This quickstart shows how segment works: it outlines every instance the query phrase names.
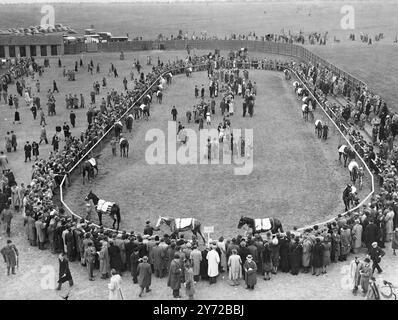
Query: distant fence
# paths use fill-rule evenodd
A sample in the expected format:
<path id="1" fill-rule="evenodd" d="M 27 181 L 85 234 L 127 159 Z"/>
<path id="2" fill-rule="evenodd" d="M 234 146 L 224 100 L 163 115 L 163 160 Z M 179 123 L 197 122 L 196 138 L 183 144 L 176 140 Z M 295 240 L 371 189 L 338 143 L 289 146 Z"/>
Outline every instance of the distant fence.
<path id="1" fill-rule="evenodd" d="M 327 68 L 337 75 L 345 78 L 351 87 L 362 86 L 367 86 L 367 84 L 345 71 L 341 69 L 302 46 L 297 44 L 268 41 L 242 40 L 212 40 L 192 40 L 140 41 L 115 42 L 101 43 L 97 43 L 97 50 L 101 52 L 139 51 L 150 50 L 185 50 L 189 47 L 190 49 L 207 50 L 212 50 L 217 49 L 230 51 L 239 48 L 246 48 L 251 52 L 257 52 L 288 56 L 294 57 L 311 63 L 315 65 L 319 64 Z M 74 44 L 65 44 L 64 49 L 64 54 L 76 54 L 89 51 L 93 53 L 92 48 L 83 43 L 76 43 Z"/>

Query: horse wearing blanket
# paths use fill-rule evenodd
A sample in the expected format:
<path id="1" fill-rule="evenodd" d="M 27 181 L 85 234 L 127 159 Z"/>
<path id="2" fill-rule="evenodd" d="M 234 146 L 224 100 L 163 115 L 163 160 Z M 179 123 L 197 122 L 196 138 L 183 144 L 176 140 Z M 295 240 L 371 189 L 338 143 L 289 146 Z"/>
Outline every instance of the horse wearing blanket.
<path id="1" fill-rule="evenodd" d="M 206 242 L 206 241 L 201 231 L 201 224 L 197 219 L 193 218 L 179 218 L 165 217 L 159 216 L 159 218 L 155 227 L 155 229 L 159 231 L 160 225 L 165 224 L 169 226 L 171 230 L 171 236 L 173 237 L 174 236 L 178 237 L 179 232 L 182 232 L 190 230 L 196 237 L 198 233 L 202 238 L 204 243 Z"/>
<path id="2" fill-rule="evenodd" d="M 284 233 L 281 221 L 279 219 L 275 218 L 255 219 L 243 216 L 240 219 L 237 227 L 240 229 L 241 228 L 246 224 L 248 227 L 252 229 L 253 234 L 258 233 L 270 231 L 274 234 L 278 232 Z"/>
<path id="3" fill-rule="evenodd" d="M 102 225 L 102 216 L 103 214 L 107 214 L 114 220 L 112 228 L 115 229 L 115 225 L 117 221 L 117 226 L 116 230 L 119 230 L 119 225 L 121 220 L 120 211 L 120 207 L 116 204 L 112 202 L 108 202 L 104 200 L 100 199 L 91 191 L 90 191 L 88 195 L 85 197 L 85 201 L 88 201 L 92 200 L 95 206 L 96 211 L 99 219 L 100 225 Z"/>

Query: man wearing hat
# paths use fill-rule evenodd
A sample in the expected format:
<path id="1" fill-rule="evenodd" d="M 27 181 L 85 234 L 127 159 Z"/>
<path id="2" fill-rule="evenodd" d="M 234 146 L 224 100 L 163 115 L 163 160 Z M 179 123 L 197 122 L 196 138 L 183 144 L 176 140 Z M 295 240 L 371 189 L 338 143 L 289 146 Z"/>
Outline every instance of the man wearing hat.
<path id="1" fill-rule="evenodd" d="M 381 262 L 381 258 L 385 255 L 385 252 L 379 247 L 377 242 L 373 242 L 372 244 L 372 248 L 370 250 L 369 254 L 372 261 L 373 262 L 372 267 L 372 274 L 376 268 L 377 269 L 379 274 L 380 273 L 382 272 L 381 266 L 380 268 L 379 264 Z"/>
<path id="2" fill-rule="evenodd" d="M 152 236 L 153 234 L 154 229 L 155 231 L 154 227 L 152 227 L 149 220 L 147 221 L 146 222 L 146 227 L 145 225 L 143 234 L 146 235 Z"/>
<path id="3" fill-rule="evenodd" d="M 151 279 L 152 271 L 150 264 L 148 262 L 148 258 L 149 257 L 145 256 L 142 258 L 142 262 L 139 263 L 138 266 L 137 270 L 138 274 L 138 282 L 141 289 L 139 296 L 140 297 L 142 297 L 145 288 L 147 293 L 151 291 L 150 287 L 151 283 Z"/>
<path id="4" fill-rule="evenodd" d="M 173 297 L 176 298 L 181 298 L 180 295 L 179 291 L 181 287 L 181 281 L 182 269 L 180 265 L 180 257 L 176 252 L 174 255 L 174 259 L 171 261 L 168 281 L 168 285 L 173 291 Z"/>

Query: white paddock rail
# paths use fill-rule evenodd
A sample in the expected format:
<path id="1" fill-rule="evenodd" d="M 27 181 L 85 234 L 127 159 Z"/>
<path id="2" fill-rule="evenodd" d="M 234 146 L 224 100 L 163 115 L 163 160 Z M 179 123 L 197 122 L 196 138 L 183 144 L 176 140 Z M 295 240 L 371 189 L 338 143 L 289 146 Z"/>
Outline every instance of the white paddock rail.
<path id="1" fill-rule="evenodd" d="M 313 95 L 311 91 L 298 74 L 294 70 L 289 68 L 290 70 L 301 83 L 307 90 L 314 100 L 322 110 L 326 116 L 333 124 L 338 131 L 344 138 L 351 149 L 355 152 L 358 157 L 363 163 L 371 178 L 371 191 L 358 205 L 343 213 L 342 216 L 346 215 L 351 212 L 355 211 L 362 207 L 364 203 L 366 203 L 373 194 L 375 189 L 374 188 L 374 177 L 371 171 L 366 163 L 343 133 L 335 122 L 329 115 L 323 107 L 319 100 Z M 303 231 L 306 229 L 310 228 L 315 225 L 325 225 L 336 220 L 333 218 L 319 223 L 315 223 L 311 225 L 300 228 L 298 231 Z"/>

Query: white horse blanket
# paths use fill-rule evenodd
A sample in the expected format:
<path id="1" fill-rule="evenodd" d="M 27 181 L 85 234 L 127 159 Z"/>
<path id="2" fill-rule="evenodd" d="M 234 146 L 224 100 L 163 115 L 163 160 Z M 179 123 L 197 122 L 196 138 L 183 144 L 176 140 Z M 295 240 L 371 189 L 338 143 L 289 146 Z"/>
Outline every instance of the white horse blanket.
<path id="1" fill-rule="evenodd" d="M 271 222 L 269 218 L 265 218 L 263 219 L 255 219 L 255 230 L 270 230 L 272 227 Z"/>
<path id="2" fill-rule="evenodd" d="M 97 206 L 97 210 L 100 211 L 104 213 L 110 213 L 111 211 L 111 209 L 114 204 L 113 202 L 109 202 L 101 199 L 98 202 Z"/>
<path id="3" fill-rule="evenodd" d="M 121 145 L 124 140 L 128 140 L 125 138 L 121 138 L 119 142 L 119 145 Z"/>
<path id="4" fill-rule="evenodd" d="M 352 172 L 355 166 L 356 167 L 359 169 L 359 166 L 357 162 L 355 161 L 353 161 L 349 163 L 348 168 L 350 172 Z"/>
<path id="5" fill-rule="evenodd" d="M 175 220 L 175 224 L 177 229 L 182 229 L 187 227 L 192 226 L 193 229 L 194 223 L 194 219 L 192 218 L 176 218 Z"/>
<path id="6" fill-rule="evenodd" d="M 302 107 L 302 111 L 305 112 L 305 111 L 308 106 L 307 104 L 303 104 Z"/>
<path id="7" fill-rule="evenodd" d="M 94 158 L 90 158 L 88 161 L 93 167 L 96 166 L 96 159 Z"/>
<path id="8" fill-rule="evenodd" d="M 338 150 L 339 153 L 344 153 L 344 151 L 347 146 L 346 145 L 342 145 Z"/>

